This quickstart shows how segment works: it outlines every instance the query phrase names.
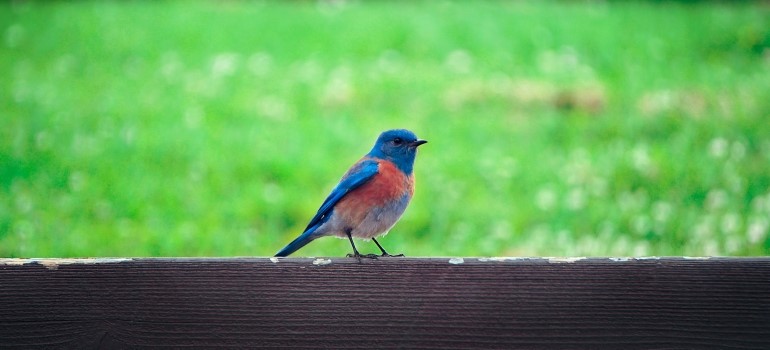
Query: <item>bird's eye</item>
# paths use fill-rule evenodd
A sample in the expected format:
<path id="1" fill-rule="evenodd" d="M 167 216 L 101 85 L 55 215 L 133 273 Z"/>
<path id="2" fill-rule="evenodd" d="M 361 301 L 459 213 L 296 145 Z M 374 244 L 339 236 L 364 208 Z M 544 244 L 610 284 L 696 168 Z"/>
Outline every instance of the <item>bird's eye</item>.
<path id="1" fill-rule="evenodd" d="M 393 142 L 395 145 L 399 145 L 402 144 L 403 140 L 400 138 L 395 138 L 393 141 Z"/>

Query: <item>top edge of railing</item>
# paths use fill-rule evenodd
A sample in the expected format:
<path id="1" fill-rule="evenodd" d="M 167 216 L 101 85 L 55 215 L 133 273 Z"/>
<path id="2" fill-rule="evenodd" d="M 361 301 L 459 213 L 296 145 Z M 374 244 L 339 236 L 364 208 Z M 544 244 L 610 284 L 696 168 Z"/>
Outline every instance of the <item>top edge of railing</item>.
<path id="1" fill-rule="evenodd" d="M 53 268 L 63 265 L 80 265 L 134 263 L 236 263 L 275 264 L 288 263 L 321 266 L 333 264 L 363 263 L 372 264 L 380 263 L 393 264 L 401 263 L 406 264 L 423 263 L 459 265 L 470 264 L 566 264 L 587 263 L 591 264 L 669 262 L 686 262 L 690 263 L 703 262 L 763 262 L 770 263 L 770 257 L 763 256 L 658 256 L 622 257 L 456 257 L 447 256 L 443 257 L 381 257 L 376 259 L 368 258 L 334 257 L 285 257 L 281 258 L 273 257 L 134 257 L 66 258 L 0 258 L 0 266 L 42 265 L 49 268 Z"/>

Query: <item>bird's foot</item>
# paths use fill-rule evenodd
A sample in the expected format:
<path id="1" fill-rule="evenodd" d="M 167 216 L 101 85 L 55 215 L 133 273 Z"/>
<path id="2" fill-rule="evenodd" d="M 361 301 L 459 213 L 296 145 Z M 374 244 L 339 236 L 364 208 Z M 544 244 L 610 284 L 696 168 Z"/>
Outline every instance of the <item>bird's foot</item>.
<path id="1" fill-rule="evenodd" d="M 385 253 L 379 256 L 382 257 L 404 257 L 404 254 L 399 254 L 393 255 Z"/>
<path id="2" fill-rule="evenodd" d="M 347 257 L 352 257 L 360 259 L 361 258 L 377 259 L 379 256 L 375 254 L 358 254 L 360 253 L 350 254 L 350 253 L 345 256 Z"/>

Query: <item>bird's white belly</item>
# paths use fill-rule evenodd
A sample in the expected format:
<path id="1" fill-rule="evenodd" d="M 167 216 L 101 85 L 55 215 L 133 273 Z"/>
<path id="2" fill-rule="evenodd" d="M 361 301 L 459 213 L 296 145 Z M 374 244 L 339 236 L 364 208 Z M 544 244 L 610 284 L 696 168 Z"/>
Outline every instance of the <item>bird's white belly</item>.
<path id="1" fill-rule="evenodd" d="M 338 216 L 333 213 L 331 218 L 323 225 L 318 229 L 325 235 L 333 235 L 340 238 L 347 238 L 347 230 L 351 228 L 351 235 L 356 238 L 369 239 L 386 234 L 397 222 L 404 212 L 409 201 L 408 197 L 399 201 L 395 201 L 391 204 L 380 207 L 374 208 L 365 216 L 363 220 L 354 227 L 349 227 L 347 223 Z"/>
<path id="2" fill-rule="evenodd" d="M 358 227 L 354 228 L 352 232 L 353 237 L 368 239 L 386 234 L 395 224 L 403 213 L 404 210 L 392 210 L 374 210 L 368 214 Z"/>

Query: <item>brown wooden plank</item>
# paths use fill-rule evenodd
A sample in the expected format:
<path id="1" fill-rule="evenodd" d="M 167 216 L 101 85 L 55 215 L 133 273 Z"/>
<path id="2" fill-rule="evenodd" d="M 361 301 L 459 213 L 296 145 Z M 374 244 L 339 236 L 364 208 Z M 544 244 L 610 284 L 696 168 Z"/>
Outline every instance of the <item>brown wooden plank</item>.
<path id="1" fill-rule="evenodd" d="M 357 348 L 490 349 L 770 349 L 770 258 L 653 259 L 494 259 L 404 258 L 370 260 L 289 258 L 276 262 L 263 258 L 237 258 L 229 259 L 160 259 L 30 260 L 0 259 L 0 348 L 217 348 L 350 349 Z"/>

